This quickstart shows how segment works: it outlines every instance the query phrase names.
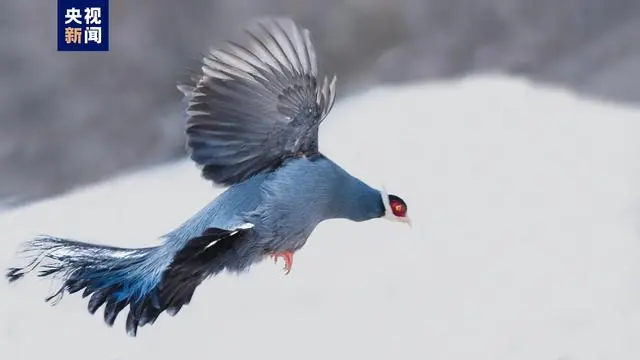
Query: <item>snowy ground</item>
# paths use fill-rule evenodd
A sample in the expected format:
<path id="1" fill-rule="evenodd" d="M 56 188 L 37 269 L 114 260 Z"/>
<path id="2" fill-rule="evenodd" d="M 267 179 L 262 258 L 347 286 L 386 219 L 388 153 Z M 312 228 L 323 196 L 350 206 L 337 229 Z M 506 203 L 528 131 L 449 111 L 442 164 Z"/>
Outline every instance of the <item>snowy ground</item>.
<path id="1" fill-rule="evenodd" d="M 136 339 L 125 336 L 123 315 L 111 329 L 104 324 L 101 313 L 90 317 L 80 296 L 67 296 L 53 309 L 42 301 L 52 287 L 31 277 L 10 286 L 0 285 L 0 358 L 5 359 L 313 359 L 572 360 L 599 359 L 640 359 L 640 141 L 640 112 L 577 98 L 563 91 L 539 87 L 520 80 L 486 76 L 458 82 L 374 90 L 336 106 L 322 129 L 321 147 L 327 155 L 374 186 L 384 185 L 407 201 L 414 228 L 379 220 L 360 224 L 341 221 L 323 223 L 296 257 L 292 274 L 284 278 L 279 266 L 266 260 L 241 277 L 224 275 L 207 281 L 197 291 L 193 303 L 174 318 L 162 315 L 154 326 L 141 328 Z M 11 264 L 17 244 L 35 234 L 46 233 L 123 246 L 150 245 L 217 195 L 189 162 L 182 163 L 138 174 L 3 215 L 0 219 L 3 268 Z"/>

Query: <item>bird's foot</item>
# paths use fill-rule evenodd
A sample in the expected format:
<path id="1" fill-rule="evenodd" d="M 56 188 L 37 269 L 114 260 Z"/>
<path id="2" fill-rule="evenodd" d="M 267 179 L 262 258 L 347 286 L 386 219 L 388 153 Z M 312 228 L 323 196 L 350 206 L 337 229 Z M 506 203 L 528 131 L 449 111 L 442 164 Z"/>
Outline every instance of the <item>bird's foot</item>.
<path id="1" fill-rule="evenodd" d="M 289 274 L 291 270 L 293 261 L 293 251 L 288 250 L 286 251 L 269 253 L 270 257 L 274 259 L 274 263 L 277 263 L 278 259 L 278 258 L 282 257 L 285 263 L 285 265 L 283 269 L 285 271 L 285 275 Z"/>

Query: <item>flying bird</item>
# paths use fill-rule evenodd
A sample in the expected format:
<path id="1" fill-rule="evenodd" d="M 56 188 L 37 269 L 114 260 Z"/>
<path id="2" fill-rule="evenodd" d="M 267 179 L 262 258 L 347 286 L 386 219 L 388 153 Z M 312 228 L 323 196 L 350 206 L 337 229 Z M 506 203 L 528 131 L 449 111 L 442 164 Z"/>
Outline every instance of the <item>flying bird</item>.
<path id="1" fill-rule="evenodd" d="M 173 316 L 191 301 L 197 287 L 206 279 L 223 271 L 241 273 L 266 258 L 283 259 L 286 273 L 291 272 L 294 254 L 303 247 L 316 226 L 327 219 L 347 219 L 357 222 L 380 218 L 410 224 L 406 203 L 400 197 L 371 187 L 350 174 L 319 151 L 317 130 L 334 105 L 336 77 L 328 78 L 319 74 L 315 50 L 308 31 L 287 18 L 261 18 L 250 22 L 238 36 L 209 51 L 187 81 L 180 83 L 177 88 L 183 93 L 186 107 L 186 146 L 190 158 L 199 166 L 203 178 L 219 186 L 226 187 L 225 191 L 180 226 L 159 238 L 159 245 L 145 248 L 120 248 L 43 235 L 24 243 L 22 252 L 28 260 L 25 266 L 9 268 L 6 275 L 10 283 L 39 268 L 38 276 L 58 278 L 63 282 L 58 291 L 45 299 L 57 302 L 64 294 L 82 291 L 82 297 L 89 297 L 88 310 L 92 315 L 104 304 L 104 320 L 110 327 L 124 307 L 129 307 L 125 328 L 129 336 L 136 336 L 139 327 L 153 323 L 163 311 Z"/>

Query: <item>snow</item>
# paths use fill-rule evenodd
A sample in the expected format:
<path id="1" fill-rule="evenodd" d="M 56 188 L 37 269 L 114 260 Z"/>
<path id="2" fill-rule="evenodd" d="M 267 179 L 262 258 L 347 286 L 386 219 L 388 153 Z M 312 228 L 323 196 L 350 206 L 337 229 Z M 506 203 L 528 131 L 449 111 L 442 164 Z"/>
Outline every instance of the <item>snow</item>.
<path id="1" fill-rule="evenodd" d="M 534 84 L 522 79 L 485 75 L 457 81 L 375 89 L 337 104 L 321 129 L 323 151 L 357 177 L 402 197 L 407 202 L 414 227 L 382 220 L 359 223 L 337 220 L 321 224 L 295 259 L 292 274 L 284 276 L 280 264 L 264 261 L 242 276 L 223 275 L 205 282 L 196 292 L 193 302 L 173 318 L 163 314 L 153 326 L 141 328 L 136 339 L 126 336 L 122 314 L 111 329 L 103 323 L 101 311 L 92 317 L 86 310 L 86 300 L 77 295 L 66 296 L 55 308 L 42 301 L 52 288 L 33 277 L 0 288 L 0 348 L 3 359 L 148 359 L 204 358 L 237 359 L 360 359 L 535 360 L 640 359 L 640 243 L 638 233 L 640 202 L 640 110 L 576 96 L 561 89 Z M 0 217 L 3 269 L 14 262 L 14 251 L 22 241 L 41 233 L 121 246 L 146 246 L 193 214 L 220 192 L 201 179 L 197 169 L 186 160 L 175 164 L 130 175 L 8 213 Z"/>

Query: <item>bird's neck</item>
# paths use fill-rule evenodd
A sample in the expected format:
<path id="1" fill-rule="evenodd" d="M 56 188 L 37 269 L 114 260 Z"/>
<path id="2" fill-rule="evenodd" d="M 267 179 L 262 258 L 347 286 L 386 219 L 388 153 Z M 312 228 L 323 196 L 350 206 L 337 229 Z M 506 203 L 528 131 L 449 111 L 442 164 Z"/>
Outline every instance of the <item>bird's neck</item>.
<path id="1" fill-rule="evenodd" d="M 378 218 L 384 215 L 384 206 L 380 191 L 372 188 L 356 178 L 352 178 L 343 188 L 342 186 L 335 203 L 339 205 L 334 208 L 334 217 L 339 218 L 345 218 L 354 221 L 359 222 L 368 220 Z"/>

